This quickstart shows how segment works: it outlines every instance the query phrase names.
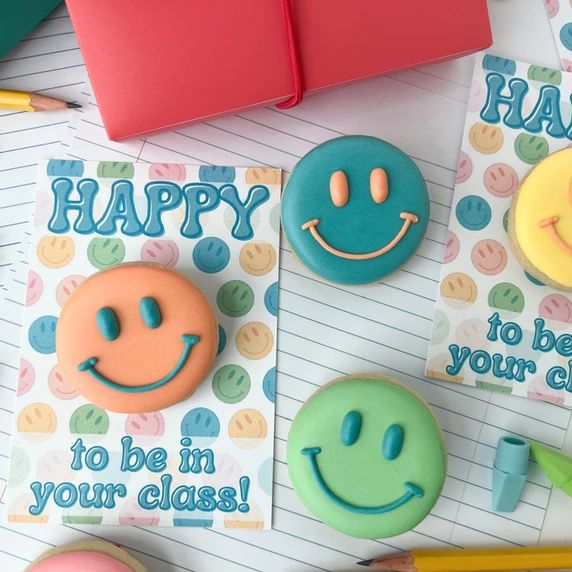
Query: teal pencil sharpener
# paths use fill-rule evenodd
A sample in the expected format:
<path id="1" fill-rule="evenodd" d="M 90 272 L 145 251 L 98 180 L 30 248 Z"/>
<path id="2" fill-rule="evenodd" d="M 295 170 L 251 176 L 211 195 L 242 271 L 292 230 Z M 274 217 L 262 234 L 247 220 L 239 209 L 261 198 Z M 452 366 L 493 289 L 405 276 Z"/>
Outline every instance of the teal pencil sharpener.
<path id="1" fill-rule="evenodd" d="M 492 507 L 494 511 L 503 512 L 514 512 L 518 503 L 527 478 L 529 461 L 530 447 L 528 442 L 520 438 L 509 436 L 504 436 L 499 439 L 493 470 L 492 497 Z"/>

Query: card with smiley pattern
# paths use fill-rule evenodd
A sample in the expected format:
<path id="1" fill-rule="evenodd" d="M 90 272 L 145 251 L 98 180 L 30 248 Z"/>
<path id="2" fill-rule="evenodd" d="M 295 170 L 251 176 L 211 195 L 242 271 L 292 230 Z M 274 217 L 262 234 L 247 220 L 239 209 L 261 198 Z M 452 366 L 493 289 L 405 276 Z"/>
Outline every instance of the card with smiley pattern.
<path id="1" fill-rule="evenodd" d="M 27 291 L 6 516 L 10 522 L 171 526 L 265 529 L 271 528 L 273 446 L 278 295 L 280 169 L 49 160 L 40 169 Z"/>
<path id="2" fill-rule="evenodd" d="M 544 0 L 545 7 L 550 21 L 556 44 L 560 54 L 562 62 L 562 66 L 565 71 L 572 72 L 572 0 Z"/>
<path id="3" fill-rule="evenodd" d="M 471 87 L 446 244 L 425 373 L 430 377 L 562 405 L 572 405 L 572 296 L 569 292 L 572 280 L 565 270 L 572 267 L 572 248 L 566 244 L 572 237 L 568 230 L 572 222 L 572 74 L 503 58 L 492 54 L 484 54 L 477 59 Z M 546 1 L 551 18 L 569 10 L 569 0 Z M 539 270 L 528 261 L 532 257 Z"/>

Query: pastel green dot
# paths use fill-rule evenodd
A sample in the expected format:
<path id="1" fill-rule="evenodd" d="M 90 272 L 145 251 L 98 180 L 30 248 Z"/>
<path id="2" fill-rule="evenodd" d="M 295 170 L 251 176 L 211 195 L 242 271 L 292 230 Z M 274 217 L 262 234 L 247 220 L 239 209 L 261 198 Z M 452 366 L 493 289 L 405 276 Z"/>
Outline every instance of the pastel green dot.
<path id="1" fill-rule="evenodd" d="M 524 310 L 525 300 L 523 293 L 516 285 L 506 282 L 495 285 L 490 291 L 488 297 L 488 304 L 493 309 L 504 310 L 517 313 L 520 313 Z"/>
<path id="2" fill-rule="evenodd" d="M 13 487 L 17 486 L 23 482 L 29 473 L 31 468 L 30 461 L 24 450 L 15 446 L 12 448 L 10 460 L 10 467 L 8 479 L 8 484 Z"/>
<path id="3" fill-rule="evenodd" d="M 239 365 L 230 364 L 222 367 L 213 375 L 212 388 L 214 393 L 217 398 L 224 403 L 233 404 L 240 402 L 248 395 L 251 385 L 251 380 L 247 371 Z"/>
<path id="4" fill-rule="evenodd" d="M 90 263 L 95 267 L 101 270 L 120 263 L 124 260 L 126 253 L 125 246 L 122 240 L 118 238 L 111 238 L 104 237 L 92 239 L 88 245 L 87 250 L 87 256 Z"/>
<path id="5" fill-rule="evenodd" d="M 411 530 L 428 515 L 440 495 L 446 475 L 446 456 L 443 439 L 437 420 L 426 403 L 409 389 L 388 378 L 372 376 L 353 376 L 340 379 L 326 385 L 307 400 L 292 423 L 287 443 L 287 465 L 295 492 L 308 510 L 326 524 L 348 535 L 363 538 L 385 538 Z"/>
<path id="6" fill-rule="evenodd" d="M 438 309 L 435 311 L 435 315 L 433 323 L 433 328 L 430 341 L 430 345 L 437 345 L 441 343 L 445 340 L 448 335 L 450 328 L 449 321 L 446 314 Z"/>
<path id="7" fill-rule="evenodd" d="M 224 314 L 230 317 L 241 317 L 245 315 L 252 309 L 254 302 L 254 293 L 251 287 L 245 282 L 238 280 L 233 280 L 224 284 L 219 290 L 217 296 L 217 305 Z"/>
<path id="8" fill-rule="evenodd" d="M 560 85 L 562 81 L 562 74 L 560 71 L 545 67 L 532 65 L 528 68 L 527 77 L 532 80 L 539 81 L 545 83 L 549 83 L 555 85 Z"/>
<path id="9" fill-rule="evenodd" d="M 127 162 L 121 162 L 103 161 L 98 164 L 97 171 L 98 178 L 116 178 L 131 179 L 134 175 L 134 167 L 133 163 Z"/>
<path id="10" fill-rule="evenodd" d="M 107 434 L 109 427 L 109 418 L 107 413 L 102 409 L 91 404 L 85 404 L 76 409 L 70 418 L 69 427 L 70 433 L 75 434 Z"/>
<path id="11" fill-rule="evenodd" d="M 517 155 L 522 161 L 528 164 L 534 165 L 549 154 L 549 147 L 548 142 L 544 137 L 531 135 L 523 133 L 516 137 L 514 144 L 514 148 Z"/>

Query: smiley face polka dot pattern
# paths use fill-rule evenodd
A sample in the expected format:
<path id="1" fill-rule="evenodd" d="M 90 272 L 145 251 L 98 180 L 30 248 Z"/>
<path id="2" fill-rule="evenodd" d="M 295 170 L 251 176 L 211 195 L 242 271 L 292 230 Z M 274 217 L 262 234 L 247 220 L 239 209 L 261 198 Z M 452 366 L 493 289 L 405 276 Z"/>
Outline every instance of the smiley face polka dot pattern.
<path id="1" fill-rule="evenodd" d="M 525 271 L 515 256 L 509 233 L 511 205 L 532 169 L 559 150 L 570 145 L 569 138 L 552 134 L 547 117 L 536 130 L 529 119 L 539 107 L 542 96 L 557 88 L 564 95 L 572 90 L 572 79 L 561 70 L 523 63 L 491 54 L 484 54 L 478 59 L 471 85 L 467 115 L 458 161 L 448 229 L 440 236 L 443 247 L 442 266 L 426 370 L 426 375 L 444 380 L 554 402 L 554 391 L 546 384 L 546 374 L 550 368 L 561 364 L 555 351 L 526 355 L 527 333 L 534 329 L 534 321 L 540 317 L 554 333 L 572 333 L 572 294 L 553 290 Z M 487 358 L 496 354 L 503 357 L 520 355 L 534 362 L 537 372 L 515 383 L 489 371 L 479 373 L 472 368 L 470 360 L 486 369 Z M 563 55 L 568 39 L 572 49 L 572 4 L 567 0 L 544 0 Z M 512 346 L 501 339 L 488 339 L 491 317 L 496 315 L 502 324 L 514 322 L 522 331 L 522 340 Z M 450 349 L 452 345 L 470 353 L 458 371 L 447 368 L 453 364 L 454 357 Z M 510 93 L 516 94 L 520 82 L 524 82 L 522 102 L 517 109 L 507 104 Z M 569 123 L 569 105 L 565 102 L 562 110 L 565 128 Z M 557 392 L 568 405 L 572 405 L 572 394 Z M 546 116 L 551 113 L 548 102 L 544 109 Z M 572 63 L 572 51 L 565 58 Z M 498 92 L 500 98 L 498 106 L 494 103 Z M 560 191 L 568 196 L 568 187 Z M 534 378 L 534 389 L 528 389 Z M 518 114 L 523 120 L 515 120 Z"/>
<path id="2" fill-rule="evenodd" d="M 17 384 L 16 426 L 8 488 L 11 510 L 16 520 L 76 524 L 119 524 L 232 527 L 271 527 L 272 466 L 276 388 L 276 335 L 279 300 L 278 272 L 279 258 L 281 171 L 266 167 L 194 166 L 164 163 L 96 162 L 51 160 L 46 162 L 39 185 L 25 303 L 24 335 Z M 89 402 L 72 383 L 56 357 L 56 331 L 62 310 L 83 282 L 96 274 L 133 261 L 169 267 L 190 277 L 207 297 L 216 315 L 217 329 L 216 358 L 211 370 L 190 398 L 164 409 L 119 414 Z M 131 439 L 132 448 L 166 447 L 169 473 L 173 474 L 173 488 L 189 482 L 189 476 L 179 471 L 181 449 L 213 449 L 218 471 L 196 475 L 197 486 L 235 487 L 241 503 L 239 479 L 246 476 L 250 479 L 247 502 L 252 508 L 248 519 L 216 510 L 212 512 L 145 510 L 136 502 L 140 489 L 147 484 L 161 485 L 162 472 L 120 470 L 123 437 Z M 70 491 L 80 483 L 112 482 L 126 486 L 126 495 L 117 497 L 115 509 L 83 509 L 79 506 L 60 507 L 50 498 L 42 515 L 34 518 L 26 511 L 31 503 L 30 484 L 35 480 L 67 481 Z M 78 201 L 80 181 L 97 181 L 90 215 L 96 228 L 106 216 L 119 182 L 128 182 L 133 191 L 131 212 L 128 193 L 118 200 L 115 219 L 107 218 L 112 231 L 76 231 L 88 222 L 72 204 L 63 219 L 70 224 L 64 231 L 58 228 L 55 214 L 59 191 L 71 189 L 70 201 Z M 72 447 L 79 439 L 83 443 L 82 470 L 71 470 Z M 162 225 L 148 231 L 133 231 L 133 216 L 137 217 L 142 228 L 149 217 Z M 145 188 L 154 181 L 161 181 L 160 193 L 154 205 Z M 268 196 L 254 209 L 248 201 L 260 200 L 262 190 L 248 196 L 253 187 L 267 189 Z M 121 335 L 128 335 L 129 324 L 117 307 Z M 236 188 L 236 199 L 223 194 L 222 189 Z M 175 187 L 181 189 L 181 195 L 169 196 Z M 160 318 L 168 320 L 167 309 Z"/>

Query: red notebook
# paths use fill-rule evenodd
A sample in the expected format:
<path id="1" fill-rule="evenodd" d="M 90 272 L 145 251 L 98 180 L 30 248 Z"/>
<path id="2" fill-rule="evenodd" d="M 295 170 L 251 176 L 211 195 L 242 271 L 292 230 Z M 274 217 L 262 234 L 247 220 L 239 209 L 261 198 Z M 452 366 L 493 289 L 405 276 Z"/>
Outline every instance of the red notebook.
<path id="1" fill-rule="evenodd" d="M 121 139 L 263 104 L 273 104 L 289 98 L 293 91 L 293 76 L 282 0 L 66 0 L 107 132 L 111 139 Z M 354 80 L 457 56 L 489 47 L 491 39 L 486 0 L 291 0 L 294 30 L 306 93 Z"/>

